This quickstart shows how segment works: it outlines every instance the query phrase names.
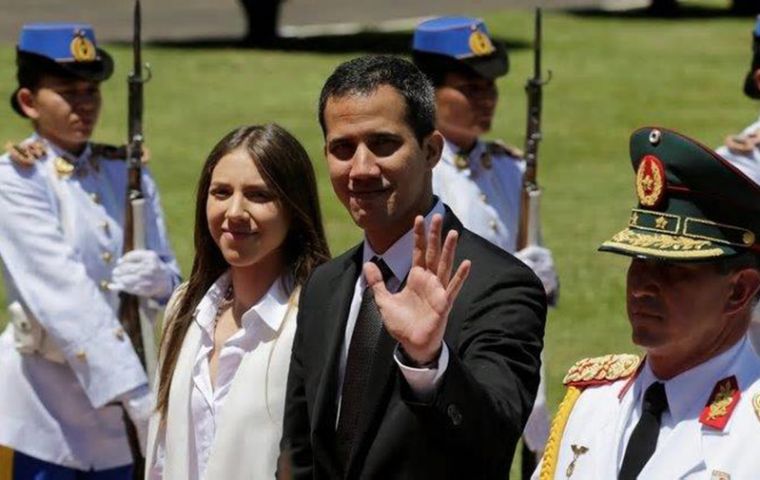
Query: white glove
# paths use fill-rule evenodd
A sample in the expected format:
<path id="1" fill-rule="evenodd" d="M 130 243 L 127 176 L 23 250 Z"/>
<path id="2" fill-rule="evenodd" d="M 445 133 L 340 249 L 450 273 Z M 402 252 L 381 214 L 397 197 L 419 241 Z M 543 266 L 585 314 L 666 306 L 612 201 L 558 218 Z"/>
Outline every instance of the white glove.
<path id="1" fill-rule="evenodd" d="M 555 269 L 552 255 L 550 250 L 539 246 L 529 246 L 513 254 L 517 258 L 530 267 L 543 284 L 548 297 L 554 297 L 558 288 L 558 278 Z"/>
<path id="2" fill-rule="evenodd" d="M 145 456 L 149 421 L 155 407 L 155 399 L 153 394 L 147 384 L 136 388 L 122 395 L 120 398 L 121 403 L 128 416 L 135 426 L 142 455 Z"/>
<path id="3" fill-rule="evenodd" d="M 173 286 L 173 273 L 160 258 L 157 253 L 151 250 L 134 250 L 127 253 L 119 259 L 112 273 L 112 281 L 109 285 L 110 289 L 124 292 L 138 296 L 159 299 L 164 299 L 171 294 Z"/>

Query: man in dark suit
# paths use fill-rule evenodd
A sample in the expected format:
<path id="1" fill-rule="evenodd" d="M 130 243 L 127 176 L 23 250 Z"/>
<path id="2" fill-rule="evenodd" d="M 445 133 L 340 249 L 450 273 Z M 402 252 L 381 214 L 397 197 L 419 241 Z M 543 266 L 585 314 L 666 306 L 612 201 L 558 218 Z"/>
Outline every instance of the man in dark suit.
<path id="1" fill-rule="evenodd" d="M 435 113 L 433 88 L 412 63 L 394 57 L 377 56 L 354 59 L 339 66 L 323 86 L 319 111 L 329 172 L 336 194 L 365 235 L 364 242 L 316 270 L 303 288 L 288 382 L 282 448 L 290 460 L 294 478 L 408 479 L 507 478 L 516 443 L 532 406 L 538 382 L 547 299 L 539 279 L 517 259 L 463 228 L 456 216 L 432 194 L 431 174 L 441 154 L 443 138 L 434 128 Z"/>

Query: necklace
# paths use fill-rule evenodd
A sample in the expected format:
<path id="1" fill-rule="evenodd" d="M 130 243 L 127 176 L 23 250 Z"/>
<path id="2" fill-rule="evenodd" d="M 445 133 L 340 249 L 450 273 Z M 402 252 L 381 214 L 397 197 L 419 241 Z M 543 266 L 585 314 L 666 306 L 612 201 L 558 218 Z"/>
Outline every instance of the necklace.
<path id="1" fill-rule="evenodd" d="M 215 325 L 223 313 L 234 304 L 234 291 L 232 283 L 230 283 L 225 292 L 217 307 L 215 319 Z"/>

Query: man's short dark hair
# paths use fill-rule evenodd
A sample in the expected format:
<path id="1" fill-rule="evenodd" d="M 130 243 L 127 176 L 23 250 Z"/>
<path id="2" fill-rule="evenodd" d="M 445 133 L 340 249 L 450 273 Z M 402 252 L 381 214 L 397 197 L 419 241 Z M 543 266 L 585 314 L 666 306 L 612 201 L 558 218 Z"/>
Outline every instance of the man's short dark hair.
<path id="1" fill-rule="evenodd" d="M 324 113 L 327 101 L 331 98 L 337 98 L 353 95 L 370 95 L 383 85 L 391 86 L 404 98 L 406 105 L 406 121 L 420 144 L 435 128 L 435 101 L 433 87 L 423 73 L 410 62 L 398 57 L 383 55 L 360 57 L 346 62 L 338 66 L 325 83 L 321 92 L 319 102 L 319 119 L 323 135 L 327 136 Z"/>

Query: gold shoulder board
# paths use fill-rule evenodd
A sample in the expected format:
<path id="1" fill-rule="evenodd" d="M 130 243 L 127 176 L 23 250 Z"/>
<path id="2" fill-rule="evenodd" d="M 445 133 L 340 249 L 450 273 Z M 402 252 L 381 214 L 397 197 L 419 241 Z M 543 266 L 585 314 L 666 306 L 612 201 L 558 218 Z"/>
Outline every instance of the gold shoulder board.
<path id="1" fill-rule="evenodd" d="M 38 160 L 46 155 L 46 149 L 44 144 L 39 141 L 34 141 L 26 143 L 21 143 L 17 144 L 9 141 L 5 145 L 5 149 L 11 160 L 19 166 L 27 168 L 32 166 Z"/>
<path id="2" fill-rule="evenodd" d="M 510 145 L 500 140 L 495 140 L 487 142 L 486 147 L 487 151 L 492 155 L 506 155 L 511 157 L 515 159 L 520 159 L 524 158 L 524 153 L 522 150 L 515 146 Z"/>
<path id="3" fill-rule="evenodd" d="M 570 369 L 564 378 L 563 383 L 568 386 L 585 387 L 606 384 L 622 379 L 627 378 L 634 374 L 641 362 L 640 356 L 630 354 L 610 354 L 603 356 L 583 359 L 575 363 Z"/>

